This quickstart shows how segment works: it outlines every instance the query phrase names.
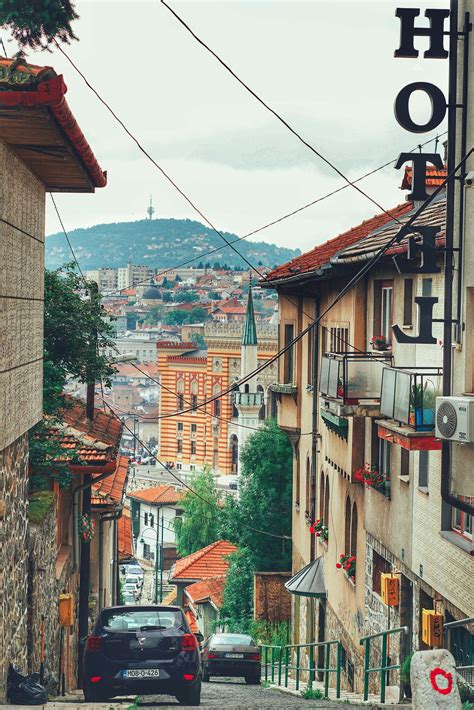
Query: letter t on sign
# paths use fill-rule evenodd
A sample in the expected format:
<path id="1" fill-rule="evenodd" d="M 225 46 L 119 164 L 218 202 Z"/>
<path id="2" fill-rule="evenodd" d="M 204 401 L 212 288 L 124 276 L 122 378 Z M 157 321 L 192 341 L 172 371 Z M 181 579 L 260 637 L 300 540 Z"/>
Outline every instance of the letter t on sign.
<path id="1" fill-rule="evenodd" d="M 414 48 L 414 36 L 427 36 L 431 39 L 429 49 L 424 52 L 424 58 L 433 58 L 444 59 L 448 57 L 448 52 L 444 48 L 444 28 L 445 20 L 451 12 L 447 9 L 426 9 L 424 15 L 430 20 L 430 28 L 415 28 L 415 18 L 420 15 L 420 9 L 414 8 L 397 8 L 395 15 L 400 18 L 401 25 L 400 30 L 400 45 L 399 49 L 395 51 L 394 56 L 405 58 L 417 58 L 420 52 Z"/>
<path id="2" fill-rule="evenodd" d="M 401 153 L 394 168 L 398 169 L 406 162 L 411 161 L 413 165 L 412 170 L 412 175 L 411 192 L 407 195 L 407 199 L 411 201 L 424 201 L 429 198 L 426 189 L 427 165 L 431 164 L 440 171 L 444 169 L 443 161 L 440 155 L 436 153 Z"/>

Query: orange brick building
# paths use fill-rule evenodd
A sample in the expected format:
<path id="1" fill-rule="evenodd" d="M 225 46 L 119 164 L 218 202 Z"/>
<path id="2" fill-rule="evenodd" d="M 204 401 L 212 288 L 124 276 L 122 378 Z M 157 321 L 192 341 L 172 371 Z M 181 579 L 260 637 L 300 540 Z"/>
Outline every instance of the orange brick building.
<path id="1" fill-rule="evenodd" d="M 210 465 L 216 473 L 223 474 L 237 473 L 238 448 L 243 428 L 238 426 L 238 412 L 235 407 L 230 393 L 204 407 L 190 411 L 186 410 L 215 395 L 225 391 L 240 378 L 243 323 L 220 324 L 212 323 L 206 325 L 205 338 L 208 347 L 207 351 L 196 350 L 195 343 L 181 343 L 161 342 L 157 343 L 158 359 L 158 369 L 162 386 L 160 394 L 160 416 L 184 411 L 169 418 L 160 418 L 160 433 L 159 456 L 163 461 L 174 464 L 178 470 L 192 471 L 201 469 L 205 464 Z M 256 386 L 264 395 L 261 417 L 276 415 L 276 407 L 268 386 L 277 379 L 276 365 L 272 364 L 255 379 Z M 273 355 L 277 349 L 277 327 L 269 325 L 257 329 L 259 365 Z"/>

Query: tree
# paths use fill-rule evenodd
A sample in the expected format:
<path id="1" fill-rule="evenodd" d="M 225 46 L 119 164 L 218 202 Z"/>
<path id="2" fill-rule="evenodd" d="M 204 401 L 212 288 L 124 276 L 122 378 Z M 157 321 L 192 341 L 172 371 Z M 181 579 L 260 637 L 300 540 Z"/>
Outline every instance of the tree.
<path id="1" fill-rule="evenodd" d="M 251 554 L 247 548 L 243 548 L 236 551 L 229 556 L 229 564 L 223 596 L 223 603 L 220 615 L 220 622 L 224 624 L 229 631 L 236 633 L 247 633 L 252 620 L 253 614 L 253 567 Z"/>
<path id="2" fill-rule="evenodd" d="M 285 571 L 291 569 L 291 521 L 292 499 L 292 450 L 288 438 L 279 428 L 274 420 L 267 420 L 261 430 L 252 434 L 241 451 L 242 466 L 239 501 L 228 495 L 221 520 L 221 536 L 248 550 L 255 571 Z M 270 533 L 272 535 L 256 534 L 255 529 Z"/>
<path id="3" fill-rule="evenodd" d="M 182 278 L 178 275 L 180 274 L 176 274 L 175 281 L 175 283 L 179 283 L 182 282 Z"/>
<path id="4" fill-rule="evenodd" d="M 207 345 L 201 333 L 193 333 L 191 336 L 191 340 L 195 342 L 196 346 L 201 350 L 205 350 L 207 349 Z"/>
<path id="5" fill-rule="evenodd" d="M 196 291 L 185 291 L 187 292 L 179 293 L 175 294 L 174 299 L 176 302 L 187 303 L 191 303 L 199 300 L 199 297 Z"/>
<path id="6" fill-rule="evenodd" d="M 29 48 L 34 50 L 45 49 L 55 40 L 64 43 L 69 44 L 72 39 L 77 39 L 72 30 L 71 23 L 78 18 L 73 2 L 69 0 L 3 0 L 0 6 L 0 26 L 9 28 L 21 48 Z"/>
<path id="7" fill-rule="evenodd" d="M 154 325 L 161 321 L 163 317 L 163 309 L 159 306 L 152 306 L 148 311 L 144 319 L 147 324 Z"/>
<path id="8" fill-rule="evenodd" d="M 218 506 L 219 496 L 217 491 L 213 474 L 210 468 L 205 466 L 202 471 L 193 474 L 190 483 L 190 487 L 195 493 L 188 491 L 181 502 L 183 514 L 182 518 L 176 518 L 174 522 L 178 554 L 182 557 L 190 554 L 218 540 L 219 518 L 220 511 Z"/>
<path id="9" fill-rule="evenodd" d="M 211 317 L 208 311 L 202 307 L 198 306 L 192 309 L 189 313 L 187 322 L 191 324 L 194 323 L 199 323 L 204 322 L 211 319 Z"/>
<path id="10" fill-rule="evenodd" d="M 66 464 L 59 461 L 65 456 L 60 442 L 51 435 L 51 426 L 61 421 L 61 410 L 69 406 L 63 390 L 68 379 L 74 379 L 82 383 L 101 380 L 107 385 L 111 385 L 111 377 L 115 370 L 103 353 L 105 347 L 112 345 L 113 327 L 110 322 L 110 317 L 103 308 L 94 283 L 87 282 L 88 295 L 84 293 L 84 282 L 72 269 L 72 265 L 68 264 L 61 269 L 45 272 L 43 395 L 43 412 L 46 417 L 31 429 L 29 435 L 29 457 L 33 486 L 40 487 L 46 483 L 48 476 L 53 475 L 63 485 L 70 482 Z M 96 347 L 100 341 L 102 348 Z"/>
<path id="11" fill-rule="evenodd" d="M 173 296 L 171 292 L 169 291 L 165 291 L 162 296 L 163 300 L 163 302 L 172 302 L 173 298 Z"/>
<path id="12" fill-rule="evenodd" d="M 187 319 L 189 315 L 188 311 L 181 310 L 177 309 L 178 310 L 173 310 L 166 313 L 163 320 L 166 324 L 171 325 L 182 325 Z"/>
<path id="13" fill-rule="evenodd" d="M 162 289 L 167 289 L 171 288 L 171 284 L 167 278 L 166 275 L 163 279 L 161 286 L 162 286 Z"/>

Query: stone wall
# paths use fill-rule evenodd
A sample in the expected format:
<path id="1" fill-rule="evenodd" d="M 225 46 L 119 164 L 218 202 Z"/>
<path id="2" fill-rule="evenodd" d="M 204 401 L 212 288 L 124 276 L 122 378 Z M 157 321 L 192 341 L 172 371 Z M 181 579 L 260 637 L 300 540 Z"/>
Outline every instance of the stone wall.
<path id="1" fill-rule="evenodd" d="M 6 673 L 10 662 L 17 664 L 25 672 L 27 667 L 27 576 L 28 572 L 27 527 L 28 437 L 24 434 L 12 444 L 0 452 L 0 698 L 5 697 L 5 687 Z"/>
<path id="2" fill-rule="evenodd" d="M 28 565 L 28 668 L 29 672 L 39 672 L 41 657 L 41 635 L 42 619 L 44 619 L 45 643 L 45 684 L 50 692 L 57 692 L 59 680 L 59 661 L 60 633 L 58 603 L 59 590 L 56 575 L 56 536 L 57 500 L 54 495 L 51 507 L 39 524 L 30 524 L 29 528 L 28 551 L 29 556 Z"/>
<path id="3" fill-rule="evenodd" d="M 291 595 L 286 589 L 284 585 L 291 577 L 291 573 L 277 572 L 254 573 L 254 619 L 259 620 L 267 620 L 273 622 L 287 621 L 291 620 Z"/>

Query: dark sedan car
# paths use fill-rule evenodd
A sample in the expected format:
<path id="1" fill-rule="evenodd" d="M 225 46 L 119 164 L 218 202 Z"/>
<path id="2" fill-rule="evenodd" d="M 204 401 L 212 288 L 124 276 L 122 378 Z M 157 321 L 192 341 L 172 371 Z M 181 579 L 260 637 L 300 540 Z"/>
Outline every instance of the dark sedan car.
<path id="1" fill-rule="evenodd" d="M 196 706 L 200 705 L 201 681 L 201 669 L 198 639 L 203 637 L 192 634 L 182 609 L 175 606 L 156 605 L 142 606 L 108 607 L 102 610 L 92 635 L 88 637 L 85 648 L 83 688 L 86 701 L 103 702 L 114 696 L 132 694 L 173 694 L 181 704 Z"/>
<path id="2" fill-rule="evenodd" d="M 202 654 L 203 674 L 203 680 L 208 682 L 211 676 L 244 677 L 247 684 L 259 684 L 261 676 L 260 653 L 259 648 L 250 636 L 244 634 L 218 633 L 211 636 L 204 645 Z"/>

